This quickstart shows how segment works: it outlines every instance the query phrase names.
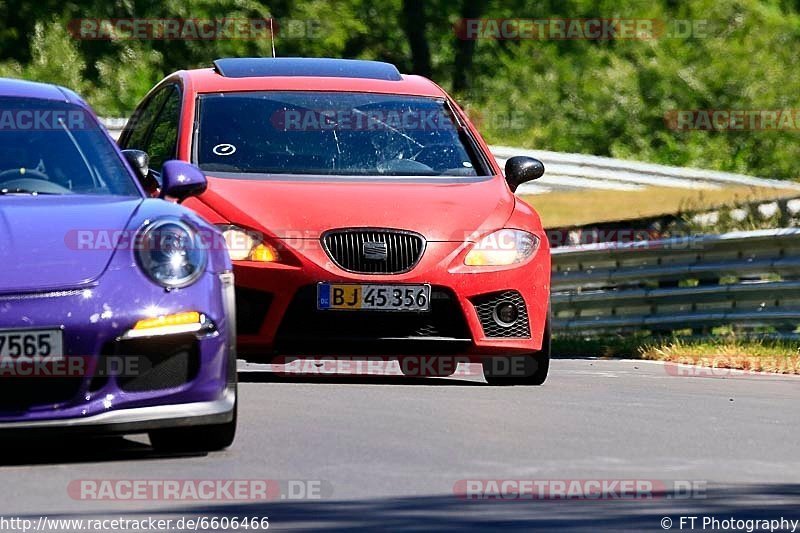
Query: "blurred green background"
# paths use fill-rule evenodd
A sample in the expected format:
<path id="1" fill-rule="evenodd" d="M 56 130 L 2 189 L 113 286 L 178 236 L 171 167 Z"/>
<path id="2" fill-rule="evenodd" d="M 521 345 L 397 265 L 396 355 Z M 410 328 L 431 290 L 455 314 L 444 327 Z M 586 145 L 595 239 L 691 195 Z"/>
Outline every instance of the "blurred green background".
<path id="1" fill-rule="evenodd" d="M 397 64 L 402 71 L 428 75 L 452 93 L 477 120 L 488 141 L 499 144 L 600 155 L 730 171 L 784 179 L 798 179 L 799 131 L 673 131 L 665 125 L 664 114 L 675 109 L 794 109 L 800 107 L 800 0 L 625 0 L 605 1 L 563 0 L 541 1 L 489 0 L 281 0 L 267 3 L 250 0 L 86 0 L 47 0 L 31 1 L 0 0 L 0 75 L 61 83 L 84 95 L 102 116 L 126 116 L 150 87 L 171 71 L 209 65 L 212 59 L 224 56 L 271 55 L 270 40 L 80 40 L 68 32 L 68 22 L 81 18 L 275 18 L 280 22 L 308 23 L 307 32 L 280 32 L 276 40 L 278 55 L 347 57 L 384 60 Z M 641 40 L 460 40 L 453 27 L 461 18 L 645 18 L 669 21 L 701 20 L 708 23 L 698 35 Z"/>

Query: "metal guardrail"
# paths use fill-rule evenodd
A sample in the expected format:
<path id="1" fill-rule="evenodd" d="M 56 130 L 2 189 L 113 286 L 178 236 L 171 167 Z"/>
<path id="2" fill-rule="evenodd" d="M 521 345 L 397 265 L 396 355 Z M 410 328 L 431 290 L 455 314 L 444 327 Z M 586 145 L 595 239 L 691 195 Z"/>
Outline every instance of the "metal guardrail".
<path id="1" fill-rule="evenodd" d="M 539 158 L 544 162 L 547 173 L 537 181 L 521 185 L 518 194 L 538 194 L 556 191 L 591 189 L 626 191 L 642 190 L 648 187 L 674 187 L 684 189 L 714 189 L 731 186 L 745 186 L 765 188 L 796 189 L 800 192 L 800 184 L 784 181 L 766 179 L 732 173 L 670 166 L 609 158 L 584 154 L 565 153 L 500 146 L 490 146 L 491 151 L 502 167 L 506 159 L 515 155 L 527 155 Z M 125 118 L 100 118 L 113 137 L 117 139 L 126 122 Z"/>
<path id="2" fill-rule="evenodd" d="M 730 325 L 744 331 L 761 326 L 773 326 L 779 332 L 792 333 L 800 324 L 800 229 L 788 228 L 625 243 L 606 243 L 553 249 L 552 294 L 553 327 L 556 331 L 582 334 L 642 330 L 660 333 L 688 329 L 701 334 L 713 326 Z"/>
<path id="3" fill-rule="evenodd" d="M 536 157 L 545 163 L 546 174 L 538 180 L 521 186 L 517 193 L 524 194 L 538 194 L 558 190 L 591 189 L 624 190 L 641 190 L 647 187 L 671 187 L 683 189 L 714 189 L 735 186 L 800 190 L 800 184 L 793 182 L 761 178 L 739 174 L 694 168 L 680 167 L 626 160 L 583 154 L 555 152 L 508 147 L 495 145 L 490 147 L 492 152 L 501 164 L 506 159 L 515 155 L 525 155 Z"/>
<path id="4" fill-rule="evenodd" d="M 766 201 L 760 200 L 756 201 L 738 202 L 731 206 L 697 212 L 690 211 L 617 221 L 605 221 L 561 228 L 548 228 L 548 236 L 551 246 L 555 247 L 604 242 L 612 242 L 627 239 L 634 235 L 646 235 L 650 238 L 668 238 L 670 234 L 685 233 L 692 229 L 697 233 L 712 231 L 721 221 L 743 226 L 765 224 L 761 227 L 800 227 L 800 195 Z"/>

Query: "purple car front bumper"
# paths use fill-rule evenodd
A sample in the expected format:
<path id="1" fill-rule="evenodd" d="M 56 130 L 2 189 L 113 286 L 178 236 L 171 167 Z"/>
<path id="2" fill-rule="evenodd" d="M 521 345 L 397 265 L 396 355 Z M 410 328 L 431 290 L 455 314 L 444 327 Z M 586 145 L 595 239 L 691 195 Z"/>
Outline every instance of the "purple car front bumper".
<path id="1" fill-rule="evenodd" d="M 80 375 L 39 372 L 18 376 L 14 367 L 0 365 L 0 429 L 3 434 L 43 430 L 107 433 L 137 433 L 162 428 L 226 423 L 235 417 L 236 389 L 235 325 L 232 274 L 207 272 L 191 287 L 168 291 L 130 272 L 134 269 L 108 269 L 97 282 L 74 289 L 25 294 L 0 295 L 0 330 L 62 329 L 64 359 L 86 363 Z M 140 319 L 185 312 L 198 312 L 206 319 L 202 331 L 144 336 L 129 340 L 126 335 Z"/>

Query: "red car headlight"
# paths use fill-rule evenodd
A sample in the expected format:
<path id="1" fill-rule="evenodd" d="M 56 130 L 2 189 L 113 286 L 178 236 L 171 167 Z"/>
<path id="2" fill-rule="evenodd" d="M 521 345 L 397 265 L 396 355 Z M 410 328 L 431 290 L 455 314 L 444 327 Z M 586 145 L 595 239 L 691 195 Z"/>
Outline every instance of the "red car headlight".
<path id="1" fill-rule="evenodd" d="M 280 261 L 280 255 L 277 249 L 269 243 L 264 242 L 261 236 L 256 232 L 235 226 L 228 225 L 220 227 L 230 256 L 231 260 L 237 261 L 276 262 Z"/>
<path id="2" fill-rule="evenodd" d="M 539 239 L 535 235 L 521 230 L 511 229 L 502 229 L 488 235 L 475 244 L 465 257 L 464 262 L 466 266 L 506 266 L 521 263 L 533 256 L 539 246 Z"/>

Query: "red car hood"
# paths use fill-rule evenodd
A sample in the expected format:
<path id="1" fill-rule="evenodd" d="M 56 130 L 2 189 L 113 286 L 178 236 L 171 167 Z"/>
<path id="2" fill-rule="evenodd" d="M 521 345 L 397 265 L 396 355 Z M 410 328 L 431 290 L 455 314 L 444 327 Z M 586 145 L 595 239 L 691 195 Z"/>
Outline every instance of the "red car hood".
<path id="1" fill-rule="evenodd" d="M 209 188 L 199 199 L 232 223 L 269 232 L 279 237 L 297 237 L 316 238 L 326 230 L 349 227 L 378 227 L 403 229 L 418 232 L 430 241 L 463 241 L 469 234 L 501 228 L 511 215 L 514 205 L 514 197 L 501 178 L 496 177 L 480 181 L 437 183 L 414 181 L 403 183 L 396 181 L 342 181 L 337 182 L 308 180 L 287 181 L 209 178 Z"/>

